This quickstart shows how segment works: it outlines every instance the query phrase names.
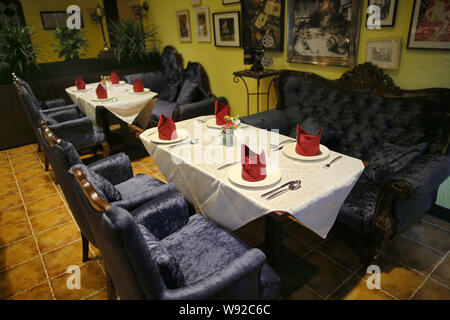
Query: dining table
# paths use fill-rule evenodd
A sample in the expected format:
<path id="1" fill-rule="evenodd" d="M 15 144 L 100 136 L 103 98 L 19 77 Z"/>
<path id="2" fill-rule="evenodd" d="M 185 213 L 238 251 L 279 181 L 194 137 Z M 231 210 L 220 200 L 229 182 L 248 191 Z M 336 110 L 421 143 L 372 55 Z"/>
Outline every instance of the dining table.
<path id="1" fill-rule="evenodd" d="M 321 237 L 325 239 L 335 222 L 341 206 L 363 172 L 364 166 L 361 160 L 324 148 L 323 156 L 316 160 L 299 159 L 285 150 L 295 148 L 295 139 L 278 133 L 254 127 L 243 123 L 234 131 L 233 146 L 224 146 L 220 128 L 214 125 L 214 116 L 204 116 L 176 123 L 177 139 L 173 141 L 163 141 L 158 139 L 158 128 L 152 128 L 145 131 L 140 135 L 140 139 L 168 182 L 174 183 L 178 189 L 196 209 L 201 214 L 227 229 L 233 231 L 260 217 L 265 215 L 265 246 L 268 263 L 279 261 L 283 258 L 283 230 L 280 217 L 290 216 Z M 241 148 L 244 143 L 257 153 L 264 151 L 266 159 L 268 185 L 247 183 L 238 180 L 241 170 Z M 284 185 L 280 190 L 289 190 L 271 199 L 263 198 L 262 194 Z M 290 190 L 286 184 L 292 181 L 300 181 L 300 188 Z M 338 158 L 332 165 L 325 165 Z"/>
<path id="2" fill-rule="evenodd" d="M 96 93 L 96 89 L 101 82 L 90 83 L 85 85 L 85 89 L 78 90 L 76 86 L 69 87 L 64 89 L 74 103 L 77 104 L 83 113 L 97 124 L 102 126 L 104 131 L 107 136 L 109 135 L 109 122 L 104 111 L 108 111 L 121 120 L 128 124 L 132 124 L 144 108 L 155 102 L 154 98 L 159 94 L 147 88 L 142 92 L 134 92 L 132 83 L 131 85 L 121 80 L 118 84 L 109 84 L 105 85 L 108 97 L 105 99 L 98 99 Z M 98 119 L 100 113 L 102 119 Z"/>

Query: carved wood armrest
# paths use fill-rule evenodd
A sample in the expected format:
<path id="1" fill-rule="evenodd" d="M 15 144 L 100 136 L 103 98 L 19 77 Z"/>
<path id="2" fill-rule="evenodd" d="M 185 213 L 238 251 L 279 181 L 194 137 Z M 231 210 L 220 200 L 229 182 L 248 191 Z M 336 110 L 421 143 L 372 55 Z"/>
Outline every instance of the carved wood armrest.
<path id="1" fill-rule="evenodd" d="M 87 178 L 80 168 L 73 169 L 73 173 L 75 178 L 83 192 L 85 196 L 88 200 L 90 204 L 96 211 L 101 212 L 105 212 L 111 207 L 110 203 L 102 199 Z"/>

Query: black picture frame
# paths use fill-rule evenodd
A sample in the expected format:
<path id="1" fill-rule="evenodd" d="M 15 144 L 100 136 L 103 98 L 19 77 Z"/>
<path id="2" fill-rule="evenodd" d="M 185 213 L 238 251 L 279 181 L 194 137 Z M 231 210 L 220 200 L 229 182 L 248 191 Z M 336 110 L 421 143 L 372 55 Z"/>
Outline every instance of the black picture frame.
<path id="1" fill-rule="evenodd" d="M 42 24 L 44 30 L 53 30 L 57 28 L 58 27 L 62 27 L 66 26 L 66 23 L 68 15 L 66 11 L 40 11 L 40 15 Z M 81 28 L 83 28 L 84 27 L 82 14 L 80 11 Z"/>
<path id="2" fill-rule="evenodd" d="M 430 9 L 434 9 L 429 7 L 429 0 L 415 0 L 413 6 L 408 37 L 407 42 L 407 49 L 445 50 L 450 50 L 450 42 L 446 41 L 416 41 L 415 37 L 418 35 L 416 34 L 418 23 L 422 24 L 426 23 L 425 15 Z M 448 16 L 450 9 L 446 10 Z M 422 29 L 424 30 L 427 28 L 422 26 Z M 432 35 L 427 37 L 435 36 L 435 34 Z M 445 22 L 441 23 L 445 26 Z M 435 29 L 436 23 L 433 28 Z"/>
<path id="3" fill-rule="evenodd" d="M 389 13 L 392 9 L 392 15 L 391 19 L 387 20 L 388 19 L 381 20 L 381 27 L 391 27 L 395 26 L 398 3 L 398 0 L 388 0 L 389 2 L 389 7 L 386 7 L 384 10 L 388 10 Z M 368 3 L 367 7 L 374 4 L 374 0 L 369 0 Z M 369 15 L 367 15 L 366 18 L 366 26 L 367 28 L 367 23 Z M 381 11 L 382 15 L 383 14 L 383 7 Z M 392 4 L 394 6 L 391 8 Z"/>
<path id="4" fill-rule="evenodd" d="M 263 44 L 265 51 L 274 51 L 283 52 L 284 50 L 285 7 L 285 0 L 261 0 L 257 3 L 251 0 L 241 0 L 242 31 L 241 29 L 242 39 L 242 45 L 244 49 L 250 50 L 256 48 L 259 44 Z M 269 8 L 266 7 L 271 4 L 274 4 Z M 273 15 L 273 13 L 278 13 L 279 15 Z"/>
<path id="5" fill-rule="evenodd" d="M 240 22 L 240 11 L 232 11 L 230 12 L 217 12 L 212 14 L 212 19 L 214 38 L 214 43 L 216 47 L 233 47 L 237 48 L 241 47 L 242 39 L 241 41 Z M 224 18 L 228 17 L 228 19 L 234 19 L 233 29 L 234 31 L 234 35 L 237 35 L 237 41 L 234 41 L 234 45 L 230 40 L 227 45 L 225 40 L 217 39 L 217 32 L 221 31 L 217 28 L 221 28 L 216 25 L 216 18 L 221 16 Z"/>
<path id="6" fill-rule="evenodd" d="M 231 5 L 240 3 L 240 0 L 226 0 L 229 1 L 225 3 L 225 0 L 222 0 L 222 5 Z"/>

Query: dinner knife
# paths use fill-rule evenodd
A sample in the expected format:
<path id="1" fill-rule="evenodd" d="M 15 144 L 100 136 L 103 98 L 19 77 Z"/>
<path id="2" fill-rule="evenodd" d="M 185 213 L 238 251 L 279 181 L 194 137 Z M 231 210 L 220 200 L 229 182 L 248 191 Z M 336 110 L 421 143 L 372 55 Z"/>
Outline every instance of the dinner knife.
<path id="1" fill-rule="evenodd" d="M 292 181 L 290 181 L 278 187 L 277 188 L 270 191 L 261 195 L 262 198 L 266 197 L 279 190 L 283 188 L 284 187 L 288 186 Z"/>

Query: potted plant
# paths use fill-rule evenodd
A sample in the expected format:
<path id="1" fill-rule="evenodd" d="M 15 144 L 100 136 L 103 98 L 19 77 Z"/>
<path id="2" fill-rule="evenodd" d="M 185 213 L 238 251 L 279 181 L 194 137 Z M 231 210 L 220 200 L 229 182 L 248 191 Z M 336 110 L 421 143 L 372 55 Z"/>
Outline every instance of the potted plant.
<path id="1" fill-rule="evenodd" d="M 233 146 L 234 130 L 238 128 L 239 123 L 238 122 L 239 116 L 234 117 L 228 116 L 224 117 L 226 124 L 222 125 L 222 129 L 221 134 L 223 139 L 222 141 L 224 146 Z"/>
<path id="2" fill-rule="evenodd" d="M 78 60 L 82 56 L 87 52 L 87 48 L 89 48 L 88 42 L 84 38 L 86 33 L 76 29 L 70 29 L 66 27 L 58 27 L 53 31 L 55 38 L 60 42 L 56 45 L 52 45 L 57 48 L 54 51 L 58 53 L 58 57 L 64 57 L 66 61 Z"/>
<path id="3" fill-rule="evenodd" d="M 35 35 L 31 27 L 12 21 L 7 22 L 7 21 L 0 20 L 0 69 L 2 73 L 8 73 L 8 77 L 10 78 L 10 73 L 13 72 L 20 76 L 29 76 L 31 70 L 39 68 L 35 57 L 39 54 L 39 47 L 31 42 Z"/>
<path id="4" fill-rule="evenodd" d="M 122 19 L 118 21 L 111 20 L 110 23 L 111 43 L 116 60 L 120 62 L 125 59 L 130 59 L 130 60 L 138 58 L 144 60 L 151 58 L 153 54 L 152 52 L 147 50 L 147 47 L 152 44 L 159 43 L 157 27 L 153 25 L 148 25 L 144 27 L 142 24 L 132 19 L 128 19 L 124 20 Z"/>

